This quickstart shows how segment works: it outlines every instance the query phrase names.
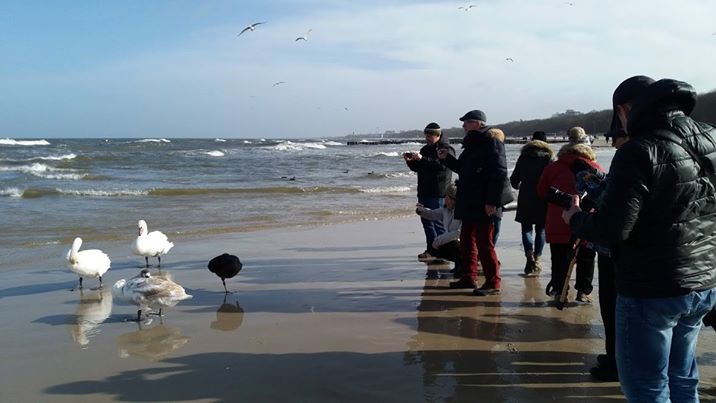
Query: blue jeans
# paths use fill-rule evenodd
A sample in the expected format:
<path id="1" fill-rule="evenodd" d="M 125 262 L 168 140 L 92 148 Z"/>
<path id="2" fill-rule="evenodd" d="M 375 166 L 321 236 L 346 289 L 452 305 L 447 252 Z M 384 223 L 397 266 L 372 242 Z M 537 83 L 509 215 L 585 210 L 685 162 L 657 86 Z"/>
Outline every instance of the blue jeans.
<path id="1" fill-rule="evenodd" d="M 521 223 L 522 240 L 523 246 L 526 254 L 532 253 L 536 256 L 541 256 L 545 245 L 545 234 L 544 225 L 540 225 L 534 224 L 535 237 L 533 243 L 533 224 L 527 224 Z"/>
<path id="2" fill-rule="evenodd" d="M 434 251 L 432 244 L 437 235 L 443 234 L 445 231 L 444 227 L 440 221 L 426 220 L 428 219 L 421 218 L 421 220 L 425 234 L 427 246 L 426 250 L 432 253 Z M 444 198 L 438 197 L 418 197 L 418 202 L 422 204 L 423 206 L 432 210 L 443 207 L 444 205 Z"/>
<path id="3" fill-rule="evenodd" d="M 637 298 L 618 295 L 616 305 L 616 359 L 621 387 L 629 402 L 698 402 L 697 386 L 698 382 L 698 370 L 695 358 L 695 350 L 698 334 L 702 324 L 702 319 L 712 308 L 716 299 L 716 289 L 702 291 L 695 291 L 683 296 L 666 298 Z"/>

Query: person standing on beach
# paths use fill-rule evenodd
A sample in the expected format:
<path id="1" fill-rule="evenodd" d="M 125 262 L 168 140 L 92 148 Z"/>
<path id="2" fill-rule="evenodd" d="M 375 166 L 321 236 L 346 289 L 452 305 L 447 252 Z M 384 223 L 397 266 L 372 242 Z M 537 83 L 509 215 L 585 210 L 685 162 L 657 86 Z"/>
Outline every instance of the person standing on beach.
<path id="1" fill-rule="evenodd" d="M 462 227 L 460 241 L 464 271 L 460 279 L 450 284 L 450 288 L 475 288 L 472 294 L 480 296 L 499 294 L 501 285 L 500 266 L 495 250 L 494 241 L 494 223 L 491 216 L 496 213 L 507 174 L 507 169 L 504 145 L 501 141 L 487 135 L 486 116 L 481 110 L 471 110 L 459 119 L 463 122 L 463 128 L 466 133 L 462 141 L 463 151 L 457 159 L 445 150 L 439 150 L 438 156 L 448 168 L 459 175 L 457 186 L 457 201 L 455 209 L 455 217 L 462 220 Z M 480 288 L 476 288 L 478 257 L 485 274 L 485 282 Z"/>
<path id="2" fill-rule="evenodd" d="M 713 308 L 716 297 L 716 131 L 713 126 L 695 121 L 689 117 L 696 103 L 696 93 L 692 86 L 684 82 L 668 79 L 656 81 L 646 76 L 633 76 L 619 84 L 613 94 L 613 119 L 630 137 L 616 152 L 611 163 L 609 176 L 599 208 L 593 212 L 581 212 L 577 196 L 573 198 L 571 208 L 561 216 L 579 236 L 607 240 L 614 259 L 617 291 L 616 310 L 616 363 L 622 389 L 629 402 L 699 402 L 697 387 L 699 380 L 695 351 L 703 316 Z"/>
<path id="3" fill-rule="evenodd" d="M 454 156 L 455 152 L 448 140 L 443 137 L 440 126 L 436 122 L 431 122 L 424 129 L 426 145 L 422 147 L 419 153 L 407 152 L 403 154 L 407 166 L 413 171 L 417 173 L 418 181 L 417 189 L 418 203 L 429 209 L 437 209 L 443 207 L 446 188 L 452 182 L 452 172 L 445 167 L 437 158 L 437 152 L 439 148 L 447 151 L 450 155 Z M 418 259 L 425 260 L 435 257 L 435 251 L 432 245 L 435 238 L 446 231 L 441 222 L 421 218 L 426 240 L 426 250 L 418 255 Z"/>
<path id="4" fill-rule="evenodd" d="M 569 194 L 576 194 L 575 167 L 588 166 L 603 173 L 603 169 L 596 161 L 596 155 L 587 143 L 571 141 L 560 148 L 556 160 L 545 167 L 537 184 L 537 195 L 546 201 L 551 186 Z M 576 240 L 572 235 L 569 226 L 565 224 L 561 217 L 563 207 L 553 203 L 548 203 L 545 225 L 546 241 L 550 244 L 551 264 L 551 280 L 547 287 L 548 294 L 554 296 L 555 300 L 559 299 L 566 277 L 570 262 L 574 256 L 574 250 L 573 245 Z M 577 301 L 585 303 L 591 303 L 590 295 L 593 289 L 592 283 L 593 279 L 595 252 L 585 247 L 580 247 L 577 252 L 576 277 Z M 570 131 L 570 140 L 574 139 L 572 133 L 576 131 L 573 127 Z"/>
<path id="5" fill-rule="evenodd" d="M 545 243 L 545 218 L 547 210 L 547 203 L 537 195 L 537 184 L 544 169 L 554 159 L 554 152 L 547 142 L 546 134 L 542 131 L 535 131 L 532 136 L 532 140 L 523 146 L 510 179 L 512 187 L 519 190 L 517 208 L 515 220 L 521 224 L 522 242 L 526 258 L 526 264 L 524 270 L 526 276 L 538 275 L 542 268 L 539 259 L 542 254 Z"/>

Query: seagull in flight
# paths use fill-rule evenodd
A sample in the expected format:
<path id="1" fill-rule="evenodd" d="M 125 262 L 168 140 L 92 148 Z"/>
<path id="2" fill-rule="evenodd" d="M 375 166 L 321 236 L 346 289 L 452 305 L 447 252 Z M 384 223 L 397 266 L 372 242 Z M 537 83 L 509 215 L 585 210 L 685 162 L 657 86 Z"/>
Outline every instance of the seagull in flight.
<path id="1" fill-rule="evenodd" d="M 308 40 L 308 36 L 312 29 L 310 29 L 302 36 L 300 36 L 295 39 L 295 42 L 299 42 L 297 41 L 302 40 L 306 41 Z"/>
<path id="2" fill-rule="evenodd" d="M 469 5 L 465 6 L 461 6 L 457 8 L 465 11 L 466 12 L 470 11 L 471 8 L 476 7 L 478 7 L 475 5 Z"/>
<path id="3" fill-rule="evenodd" d="M 249 31 L 254 31 L 258 25 L 267 23 L 264 20 L 263 22 L 259 22 L 253 23 L 244 28 L 237 36 L 239 36 L 243 34 L 244 32 Z"/>
<path id="4" fill-rule="evenodd" d="M 507 57 L 506 59 L 505 57 L 505 61 L 510 62 L 514 62 L 514 61 L 511 57 Z"/>
<path id="5" fill-rule="evenodd" d="M 283 81 L 277 81 L 279 82 L 275 82 L 272 86 L 272 87 L 276 87 L 277 86 L 286 83 Z"/>

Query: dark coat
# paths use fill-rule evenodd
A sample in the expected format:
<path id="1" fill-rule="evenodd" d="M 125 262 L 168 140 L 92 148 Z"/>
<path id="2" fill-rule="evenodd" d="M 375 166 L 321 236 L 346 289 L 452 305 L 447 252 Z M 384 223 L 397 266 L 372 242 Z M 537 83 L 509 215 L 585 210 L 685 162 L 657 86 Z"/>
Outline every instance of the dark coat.
<path id="1" fill-rule="evenodd" d="M 576 181 L 572 166 L 578 158 L 591 167 L 603 171 L 602 167 L 597 163 L 595 153 L 588 144 L 566 144 L 559 150 L 557 160 L 549 164 L 543 171 L 537 186 L 537 193 L 540 198 L 546 199 L 549 187 L 553 187 L 570 194 L 576 194 Z M 545 225 L 546 241 L 550 243 L 565 244 L 572 242 L 572 234 L 569 226 L 564 221 L 561 216 L 564 209 L 556 204 L 548 203 Z"/>
<path id="2" fill-rule="evenodd" d="M 477 131 L 468 132 L 462 142 L 463 150 L 458 159 L 449 155 L 443 162 L 447 167 L 460 175 L 457 184 L 457 197 L 455 211 L 455 217 L 464 220 L 475 220 L 487 222 L 489 218 L 485 212 L 485 205 L 500 206 L 499 202 L 503 187 L 507 177 L 507 169 L 504 145 L 500 140 L 487 136 L 487 126 Z"/>
<path id="3" fill-rule="evenodd" d="M 599 236 L 610 242 L 616 266 L 617 290 L 621 295 L 639 297 L 669 297 L 683 295 L 694 290 L 703 290 L 716 287 L 716 189 L 684 147 L 674 141 L 682 141 L 691 148 L 704 164 L 716 167 L 716 131 L 712 126 L 694 121 L 688 115 L 695 105 L 696 93 L 689 84 L 673 80 L 660 80 L 649 86 L 634 102 L 628 118 L 627 131 L 631 139 L 615 153 L 601 205 L 596 214 L 576 213 L 570 223 L 575 232 L 591 236 Z"/>
<path id="4" fill-rule="evenodd" d="M 418 179 L 417 192 L 419 197 L 444 197 L 447 187 L 452 182 L 452 172 L 444 166 L 437 157 L 437 148 L 447 148 L 450 155 L 455 156 L 455 150 L 443 135 L 436 144 L 432 145 L 427 144 L 421 148 L 420 153 L 422 157 L 420 161 L 406 161 L 409 168 L 413 171 L 417 173 Z"/>
<path id="5" fill-rule="evenodd" d="M 538 140 L 532 140 L 522 147 L 521 152 L 514 169 L 510 177 L 510 181 L 513 188 L 519 189 L 517 209 L 515 221 L 525 224 L 535 224 L 544 226 L 547 209 L 547 203 L 537 195 L 537 184 L 544 169 L 553 159 L 554 152 L 546 142 Z"/>

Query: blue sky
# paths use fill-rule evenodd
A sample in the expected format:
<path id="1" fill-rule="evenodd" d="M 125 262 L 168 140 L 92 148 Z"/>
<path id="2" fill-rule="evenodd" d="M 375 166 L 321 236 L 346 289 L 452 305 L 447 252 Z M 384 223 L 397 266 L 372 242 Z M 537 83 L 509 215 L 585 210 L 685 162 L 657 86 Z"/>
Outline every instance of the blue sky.
<path id="1" fill-rule="evenodd" d="M 122 1 L 4 0 L 0 4 L 0 137 L 21 138 L 84 137 L 213 137 L 290 138 L 341 136 L 345 134 L 417 129 L 434 120 L 444 127 L 459 126 L 458 117 L 468 110 L 478 108 L 486 111 L 489 123 L 544 117 L 573 108 L 584 112 L 609 108 L 612 89 L 624 78 L 637 74 L 686 80 L 700 92 L 716 90 L 716 22 L 716 0 L 651 1 L 637 0 L 530 1 L 520 0 L 459 2 L 445 1 L 187 1 Z M 255 31 L 236 36 L 247 24 L 266 20 Z M 312 28 L 308 41 L 293 41 Z M 476 4 L 468 13 L 458 6 Z"/>

